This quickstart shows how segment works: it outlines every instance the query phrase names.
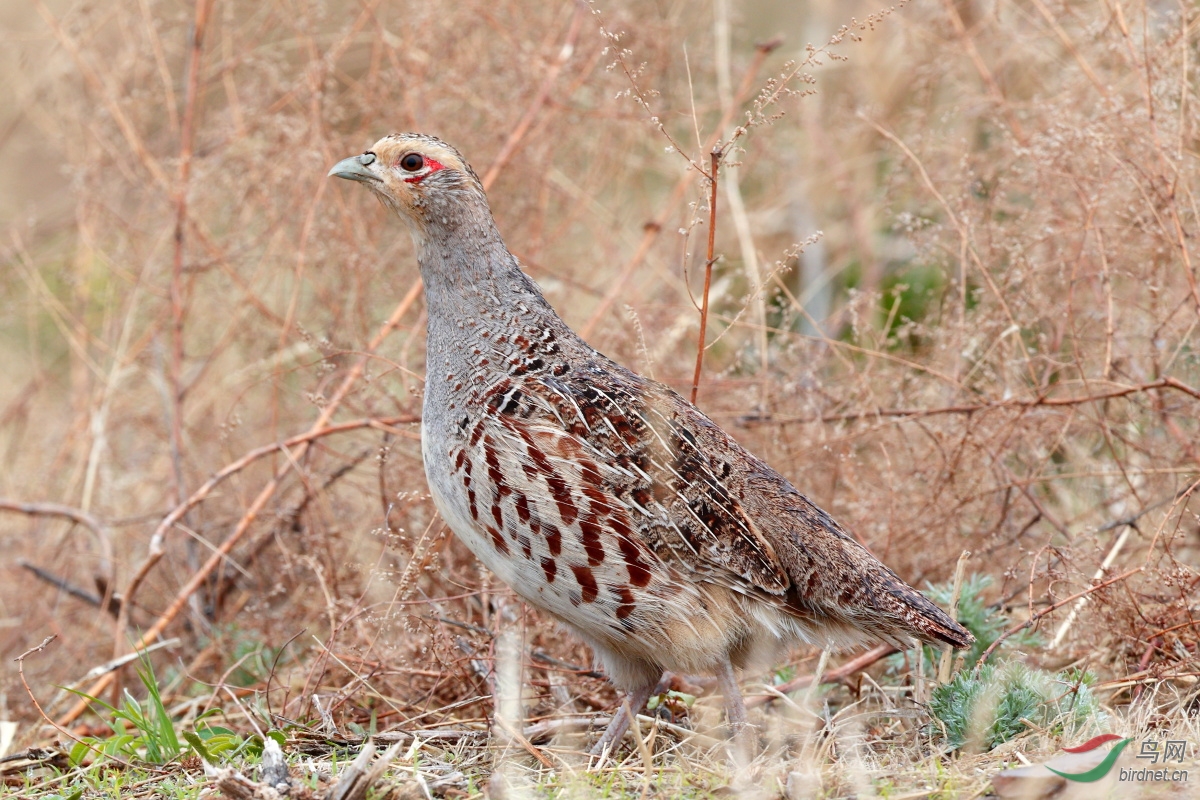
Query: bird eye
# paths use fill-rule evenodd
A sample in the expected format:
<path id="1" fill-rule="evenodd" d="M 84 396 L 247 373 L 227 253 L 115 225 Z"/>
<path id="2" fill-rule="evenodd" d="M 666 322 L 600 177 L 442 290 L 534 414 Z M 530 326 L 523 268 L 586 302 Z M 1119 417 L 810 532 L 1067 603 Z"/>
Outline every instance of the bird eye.
<path id="1" fill-rule="evenodd" d="M 414 172 L 420 170 L 425 164 L 424 158 L 419 153 L 409 153 L 400 160 L 400 165 L 405 171 Z"/>

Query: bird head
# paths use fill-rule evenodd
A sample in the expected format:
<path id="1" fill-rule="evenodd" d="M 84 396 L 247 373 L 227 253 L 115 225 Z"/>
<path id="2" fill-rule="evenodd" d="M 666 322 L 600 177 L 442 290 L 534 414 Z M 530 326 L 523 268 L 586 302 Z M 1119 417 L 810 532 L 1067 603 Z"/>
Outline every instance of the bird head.
<path id="1" fill-rule="evenodd" d="M 347 158 L 334 165 L 328 175 L 363 183 L 376 194 L 382 203 L 411 225 L 415 236 L 420 240 L 428 238 L 436 228 L 460 224 L 462 215 L 483 212 L 486 219 L 490 218 L 481 181 L 460 153 L 451 146 L 431 136 L 412 133 L 394 133 L 382 138 L 363 154 Z"/>

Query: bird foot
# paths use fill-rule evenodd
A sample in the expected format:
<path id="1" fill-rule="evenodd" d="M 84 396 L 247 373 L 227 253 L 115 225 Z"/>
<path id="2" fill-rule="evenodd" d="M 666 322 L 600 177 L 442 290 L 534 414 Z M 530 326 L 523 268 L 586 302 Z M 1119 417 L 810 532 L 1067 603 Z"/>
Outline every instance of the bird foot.
<path id="1" fill-rule="evenodd" d="M 605 753 L 606 749 L 610 751 L 615 750 L 629 728 L 634 715 L 640 712 L 645 706 L 650 696 L 658 692 L 662 682 L 657 682 L 640 687 L 629 693 L 628 697 L 616 710 L 609 724 L 599 740 L 590 751 L 590 755 L 599 757 Z"/>

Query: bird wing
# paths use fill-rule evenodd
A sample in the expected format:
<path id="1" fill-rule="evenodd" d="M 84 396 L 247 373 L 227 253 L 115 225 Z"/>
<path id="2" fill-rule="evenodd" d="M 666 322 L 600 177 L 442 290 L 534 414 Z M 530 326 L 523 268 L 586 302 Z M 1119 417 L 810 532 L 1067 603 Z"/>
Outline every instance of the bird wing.
<path id="1" fill-rule="evenodd" d="M 599 505 L 617 509 L 634 533 L 630 538 L 645 545 L 665 564 L 744 593 L 770 597 L 797 616 L 818 620 L 843 642 L 862 638 L 861 630 L 894 643 L 905 643 L 912 636 L 962 647 L 971 643 L 971 636 L 936 605 L 908 585 L 766 463 L 749 453 L 720 427 L 669 388 L 639 376 L 611 362 L 598 359 L 561 376 L 529 376 L 525 382 L 527 414 L 568 460 L 586 465 L 571 474 L 578 493 L 603 499 Z"/>
<path id="2" fill-rule="evenodd" d="M 734 499 L 741 513 L 763 541 L 776 567 L 786 576 L 785 605 L 799 617 L 818 620 L 830 639 L 849 642 L 867 635 L 905 648 L 914 636 L 925 641 L 967 647 L 974 641 L 972 635 L 929 599 L 901 579 L 829 515 L 802 495 L 787 479 L 748 451 L 699 411 L 666 387 L 661 405 L 672 407 L 677 426 L 691 433 L 683 437 L 689 446 L 688 458 L 708 461 L 707 473 L 722 470 L 722 491 Z M 706 490 L 711 482 L 704 480 L 699 485 Z"/>
<path id="3" fill-rule="evenodd" d="M 819 620 L 831 640 L 852 641 L 866 635 L 906 648 L 913 636 L 932 643 L 945 643 L 962 648 L 974 642 L 973 636 L 930 600 L 899 577 L 831 517 L 801 494 L 787 479 L 745 449 L 700 412 L 674 395 L 679 413 L 691 427 L 699 452 L 720 462 L 737 464 L 725 486 L 768 544 L 779 568 L 787 575 L 786 605 L 796 616 Z"/>
<path id="4" fill-rule="evenodd" d="M 661 392 L 670 391 L 613 365 L 596 363 L 574 368 L 564 376 L 542 374 L 525 380 L 526 427 L 554 435 L 554 448 L 569 460 L 586 465 L 573 474 L 577 494 L 603 496 L 602 505 L 618 509 L 638 539 L 667 564 L 738 590 L 784 597 L 792 583 L 771 544 L 737 496 L 727 488 L 736 463 L 713 457 L 696 437 L 694 420 L 689 417 L 690 404 L 662 402 Z"/>

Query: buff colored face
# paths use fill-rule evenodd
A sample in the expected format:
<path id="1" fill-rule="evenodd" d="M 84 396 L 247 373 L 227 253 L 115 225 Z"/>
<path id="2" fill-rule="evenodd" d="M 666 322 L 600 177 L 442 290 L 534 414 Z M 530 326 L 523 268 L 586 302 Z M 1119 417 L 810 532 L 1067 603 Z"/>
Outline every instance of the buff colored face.
<path id="1" fill-rule="evenodd" d="M 330 170 L 329 175 L 364 183 L 398 211 L 419 219 L 421 215 L 419 210 L 424 204 L 422 199 L 434 185 L 449 189 L 460 188 L 471 171 L 455 151 L 437 142 L 420 137 L 393 134 L 383 138 L 363 154 L 342 160 Z"/>

